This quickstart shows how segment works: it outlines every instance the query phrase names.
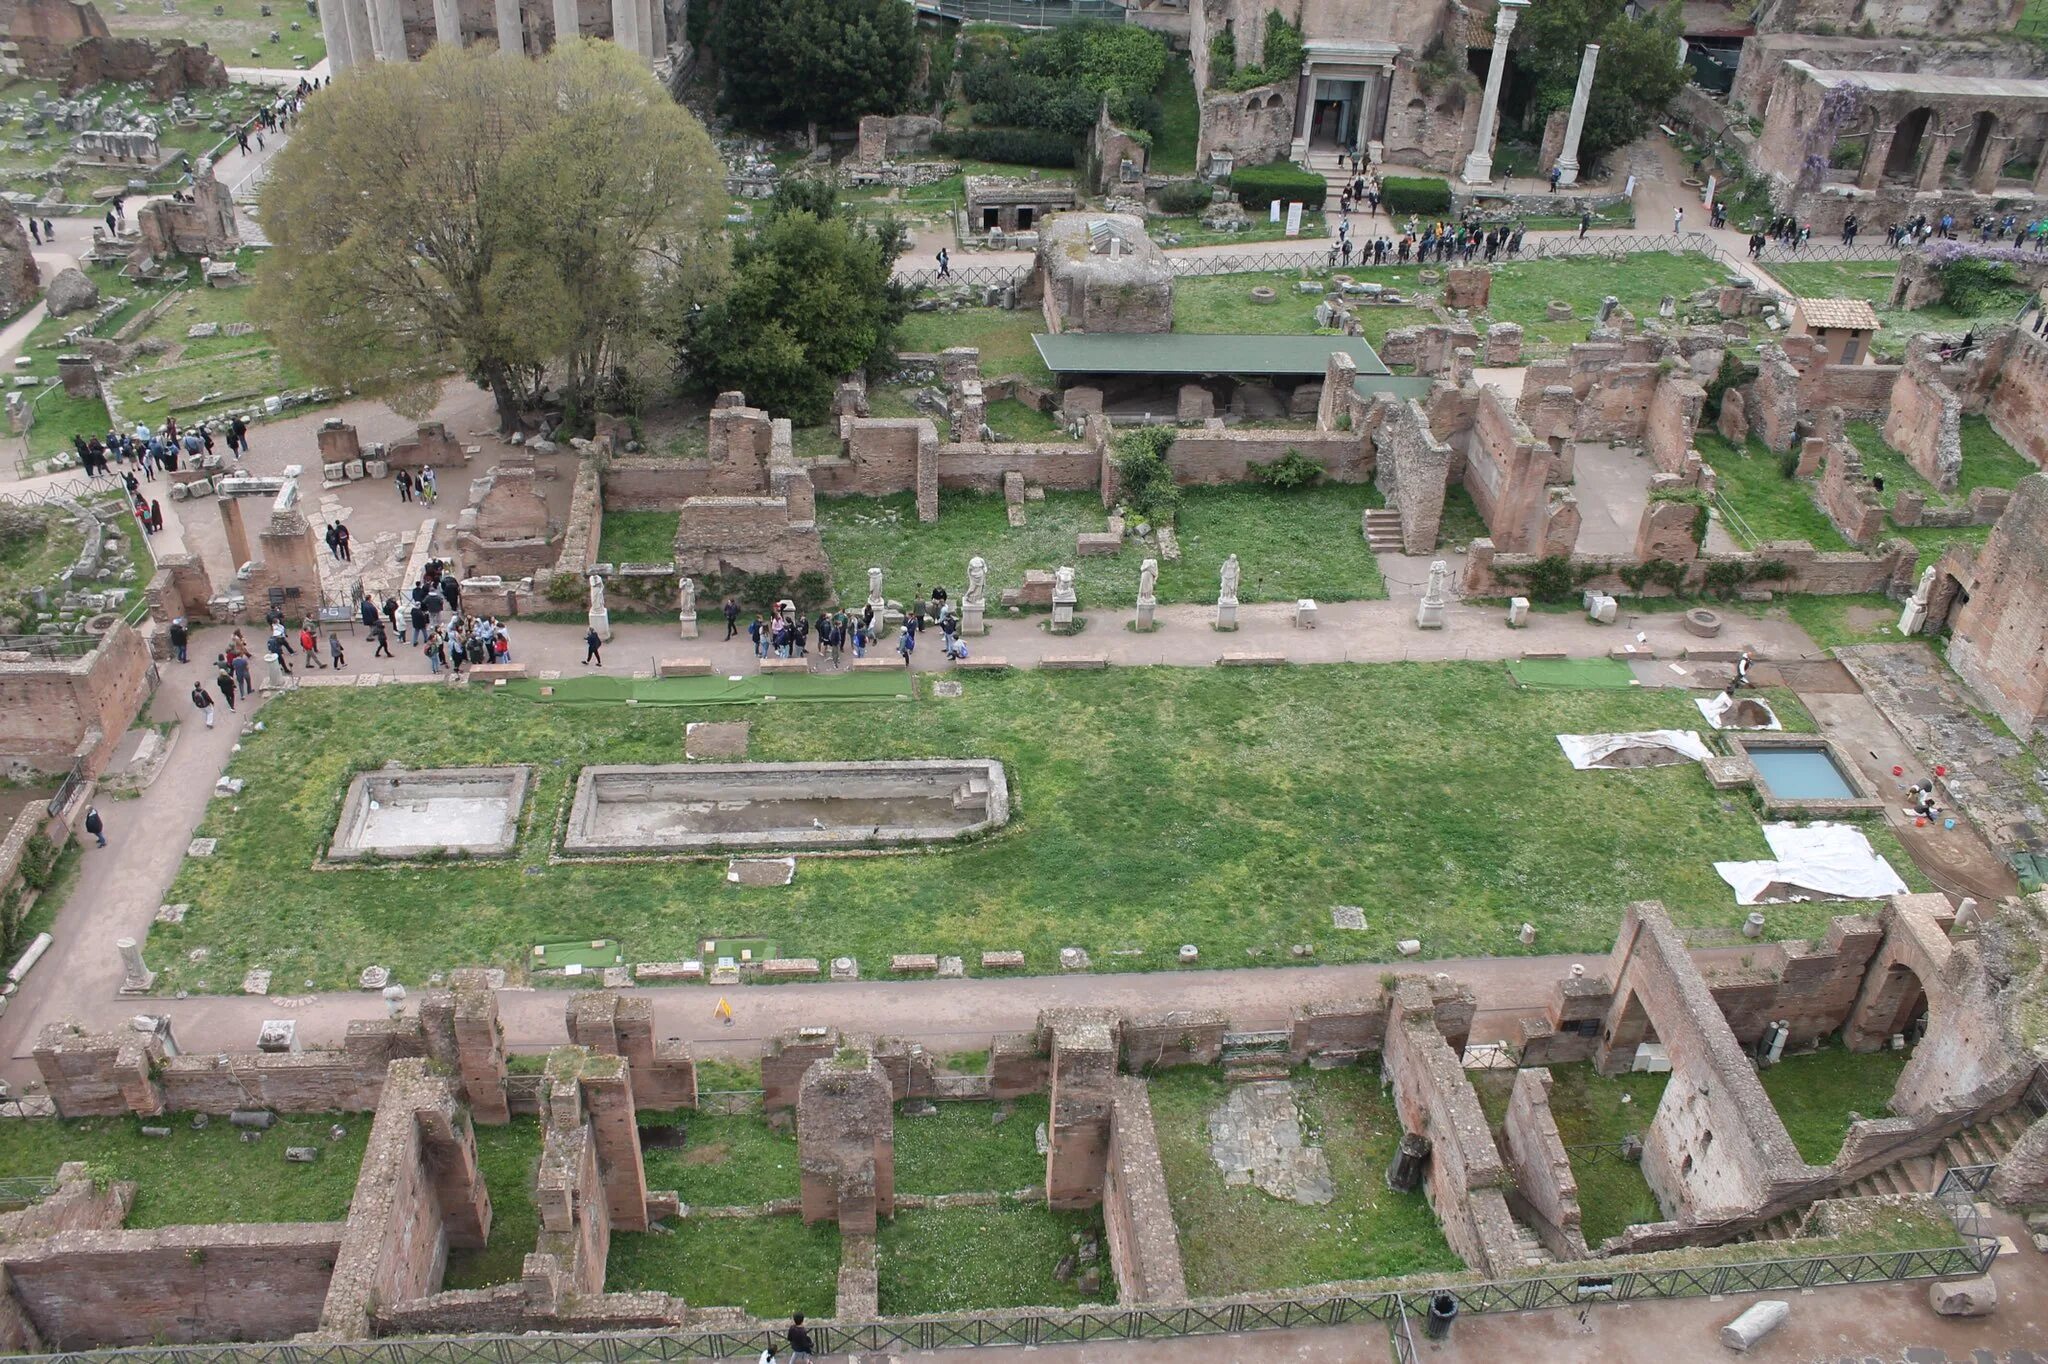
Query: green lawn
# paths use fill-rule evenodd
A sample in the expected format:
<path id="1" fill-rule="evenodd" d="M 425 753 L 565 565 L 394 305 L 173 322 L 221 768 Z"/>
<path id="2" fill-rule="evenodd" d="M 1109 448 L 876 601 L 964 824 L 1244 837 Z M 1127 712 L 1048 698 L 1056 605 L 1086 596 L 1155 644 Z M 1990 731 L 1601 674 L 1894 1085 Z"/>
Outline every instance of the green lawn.
<path id="1" fill-rule="evenodd" d="M 1189 63 L 1176 57 L 1170 59 L 1154 94 L 1161 107 L 1161 129 L 1151 149 L 1148 170 L 1163 175 L 1185 175 L 1195 173 L 1199 134 L 1200 110 Z"/>
<path id="2" fill-rule="evenodd" d="M 641 1113 L 642 1125 L 666 1125 L 671 1117 L 686 1128 L 686 1144 L 680 1149 L 648 1147 L 643 1154 L 649 1188 L 677 1191 L 685 1205 L 706 1206 L 750 1205 L 799 1196 L 798 1144 L 794 1132 L 775 1132 L 758 1114 L 724 1115 L 691 1112 L 667 1116 Z"/>
<path id="3" fill-rule="evenodd" d="M 408 985 L 455 964 L 505 966 L 520 977 L 536 942 L 617 936 L 631 961 L 693 957 L 699 939 L 752 935 L 772 921 L 781 954 L 884 962 L 893 952 L 1019 949 L 1041 970 L 1067 945 L 1090 948 L 1099 971 L 1168 967 L 1180 943 L 1198 943 L 1206 965 L 1286 960 L 1290 943 L 1313 943 L 1320 960 L 1387 961 L 1398 938 L 1420 936 L 1429 956 L 1521 952 L 1514 932 L 1525 918 L 1540 928 L 1539 951 L 1606 950 L 1627 901 L 1658 896 L 1697 942 L 1733 941 L 1744 917 L 1710 863 L 1767 855 L 1758 821 L 1746 804 L 1716 795 L 1694 765 L 1626 772 L 1575 773 L 1557 750 L 1556 733 L 1698 726 L 1684 691 L 1520 692 L 1497 664 L 1454 663 L 1270 670 L 1122 669 L 1096 674 L 1028 672 L 966 681 L 964 696 L 929 702 L 829 706 L 755 724 L 752 757 L 768 761 L 971 755 L 1003 760 L 1014 791 L 1012 824 L 997 838 L 932 856 L 808 861 L 788 888 L 728 887 L 723 861 L 549 864 L 546 849 L 580 764 L 676 762 L 689 720 L 732 716 L 730 709 L 551 705 L 488 692 L 411 688 L 402 707 L 358 689 L 300 691 L 273 701 L 230 765 L 263 799 L 210 805 L 198 833 L 221 840 L 213 858 L 187 863 L 164 898 L 194 905 L 184 922 L 152 929 L 161 990 L 230 991 L 254 965 L 327 989 L 346 988 L 366 964 L 384 964 Z M 526 831 L 513 858 L 462 865 L 368 866 L 306 874 L 330 834 L 350 776 L 392 761 L 414 768 L 520 761 L 536 765 Z M 1773 934 L 1810 937 L 1850 903 L 1786 906 L 1769 916 Z M 1333 931 L 1331 905 L 1365 905 L 1370 931 Z M 1872 841 L 1913 882 L 1911 864 L 1880 825 Z"/>
<path id="4" fill-rule="evenodd" d="M 0 117 L 0 140 L 11 145 L 0 165 L 0 181 L 6 188 L 40 197 L 53 186 L 61 189 L 69 203 L 87 204 L 95 189 L 124 185 L 133 177 L 152 178 L 142 167 L 88 165 L 71 155 L 72 135 L 47 123 L 42 132 L 30 134 L 19 114 Z M 247 117 L 262 101 L 262 93 L 250 86 L 232 85 L 216 90 L 193 87 L 184 93 L 200 114 L 192 127 L 182 127 L 169 115 L 168 106 L 149 99 L 144 85 L 105 81 L 67 97 L 94 100 L 108 110 L 152 115 L 160 124 L 159 144 L 167 154 L 182 151 L 197 159 L 226 135 L 209 127 L 214 118 L 237 120 Z M 15 77 L 0 78 L 0 99 L 20 110 L 27 110 L 37 90 L 53 99 L 66 98 L 57 81 Z M 179 172 L 176 166 L 156 183 L 161 192 Z M 319 20 L 309 20 L 317 38 Z M 174 26 L 184 17 L 166 17 Z"/>
<path id="5" fill-rule="evenodd" d="M 492 1223 L 488 1244 L 480 1249 L 454 1249 L 449 1252 L 443 1287 L 449 1289 L 473 1289 L 520 1281 L 524 1257 L 535 1249 L 541 1225 L 534 1197 L 537 1166 L 544 1141 L 538 1118 L 521 1117 L 501 1126 L 475 1126 L 478 1160 L 492 1204 Z"/>
<path id="6" fill-rule="evenodd" d="M 970 346 L 980 348 L 980 371 L 988 378 L 1019 376 L 1047 386 L 1054 381 L 1030 338 L 1046 329 L 1043 315 L 1035 308 L 1008 309 L 968 308 L 952 312 L 913 312 L 906 317 L 899 330 L 898 349 L 903 352 L 934 353 L 951 347 Z"/>
<path id="7" fill-rule="evenodd" d="M 1173 330 L 1178 332 L 1240 334 L 1298 334 L 1315 332 L 1314 311 L 1323 294 L 1299 292 L 1296 286 L 1302 276 L 1295 271 L 1219 275 L 1177 280 L 1175 288 Z M 1270 303 L 1257 303 L 1250 297 L 1253 287 L 1272 287 L 1277 297 Z"/>
<path id="8" fill-rule="evenodd" d="M 603 521 L 598 560 L 616 565 L 630 563 L 671 563 L 675 557 L 674 542 L 680 513 L 673 511 L 606 511 Z"/>
<path id="9" fill-rule="evenodd" d="M 1739 451 L 1717 432 L 1703 425 L 1695 437 L 1695 447 L 1716 473 L 1719 493 L 1734 509 L 1740 521 L 1722 520 L 1735 542 L 1747 548 L 1769 540 L 1805 540 L 1822 552 L 1853 549 L 1817 504 L 1811 481 L 1784 477 L 1777 457 L 1752 435 Z"/>
<path id="10" fill-rule="evenodd" d="M 1056 1212 L 1039 1205 L 1005 1203 L 997 1206 L 905 1211 L 881 1225 L 878 1236 L 878 1309 L 886 1316 L 1026 1307 L 1067 1308 L 1115 1301 L 1115 1286 L 1099 1211 Z M 1061 1260 L 1076 1250 L 1076 1238 L 1097 1242 L 1101 1292 L 1084 1296 L 1076 1275 L 1063 1283 L 1054 1273 Z"/>
<path id="11" fill-rule="evenodd" d="M 1327 238 L 1329 234 L 1321 214 L 1305 215 L 1300 231 L 1292 239 L 1287 236 L 1284 223 L 1274 224 L 1262 218 L 1255 219 L 1251 226 L 1239 231 L 1205 227 L 1197 215 L 1151 219 L 1147 225 L 1149 234 L 1164 247 L 1186 247 L 1223 244 L 1250 245 Z M 1169 232 L 1175 240 L 1166 240 Z"/>
<path id="12" fill-rule="evenodd" d="M 1016 441 L 1058 440 L 1065 438 L 1062 428 L 1052 415 L 1014 399 L 1000 399 L 988 404 L 985 411 L 985 423 L 1000 436 Z"/>
<path id="13" fill-rule="evenodd" d="M 252 1145 L 222 1117 L 213 1117 L 204 1129 L 194 1130 L 184 1113 L 149 1119 L 20 1120 L 0 1123 L 0 1176 L 49 1176 L 66 1161 L 85 1161 L 110 1178 L 135 1181 L 139 1189 L 126 1225 L 136 1228 L 214 1223 L 335 1222 L 347 1216 L 372 1117 L 362 1114 L 283 1116 Z M 319 1147 L 319 1159 L 306 1165 L 286 1162 L 287 1146 Z M 170 1127 L 169 1138 L 142 1137 L 143 1123 Z M 347 1133 L 340 1141 L 330 1140 L 329 1130 L 338 1123 Z"/>
<path id="14" fill-rule="evenodd" d="M 37 587 L 53 586 L 59 573 L 73 564 L 85 540 L 73 517 L 51 508 L 8 510 L 6 519 L 20 518 L 22 533 L 0 540 L 0 599 L 11 598 Z"/>
<path id="15" fill-rule="evenodd" d="M 107 23 L 114 36 L 151 38 L 182 37 L 194 43 L 207 42 L 228 66 L 291 68 L 294 56 L 303 56 L 307 67 L 320 63 L 326 53 L 321 21 L 302 6 L 264 5 L 261 0 L 217 0 L 224 13 L 216 16 L 213 4 L 181 6 L 179 14 L 161 14 L 159 6 L 131 6 L 127 13 L 109 7 Z M 267 40 L 274 29 L 282 39 L 274 44 Z"/>
<path id="16" fill-rule="evenodd" d="M 789 1215 L 736 1220 L 687 1218 L 644 1233 L 613 1232 L 605 1284 L 609 1291 L 662 1291 L 684 1299 L 693 1307 L 737 1306 L 764 1320 L 786 1319 L 793 1311 L 829 1318 L 836 1301 L 841 1236 L 835 1223 L 806 1226 L 797 1216 Z"/>
<path id="17" fill-rule="evenodd" d="M 1464 1267 L 1448 1245 L 1423 1193 L 1395 1194 L 1383 1178 L 1402 1134 L 1398 1118 L 1373 1069 L 1358 1068 L 1299 1073 L 1295 1083 L 1305 1136 L 1323 1145 L 1337 1193 L 1327 1206 L 1303 1206 L 1281 1201 L 1251 1186 L 1227 1187 L 1209 1152 L 1208 1116 L 1225 1102 L 1230 1086 L 1218 1071 L 1187 1068 L 1164 1071 L 1149 1080 L 1150 1097 L 1189 1290 L 1200 1297 Z"/>
<path id="18" fill-rule="evenodd" d="M 1961 419 L 1961 441 L 1963 463 L 1956 490 L 1942 494 L 1910 464 L 1903 454 L 1886 444 L 1881 427 L 1867 422 L 1848 423 L 1846 433 L 1862 455 L 1865 471 L 1886 481 L 1881 498 L 1888 508 L 1895 503 L 1897 492 L 1910 489 L 1921 493 L 1929 506 L 1964 506 L 1974 490 L 1981 487 L 2009 489 L 2038 468 L 1994 431 L 1986 417 L 1972 414 Z M 1941 527 L 1889 527 L 1888 531 L 1914 543 L 1930 563 L 1948 543 L 1981 543 L 1989 536 L 1990 526 Z"/>
<path id="19" fill-rule="evenodd" d="M 936 1104 L 937 1113 L 922 1117 L 899 1116 L 895 1126 L 895 1170 L 897 1191 L 910 1194 L 936 1194 L 966 1192 L 1012 1192 L 1043 1183 L 1046 1158 L 1038 1154 L 1035 1143 L 1036 1128 L 1047 1121 L 1050 1100 L 1044 1095 L 1027 1095 L 1007 1105 L 970 1102 Z"/>
<path id="20" fill-rule="evenodd" d="M 1107 520 L 1097 495 L 1049 492 L 1044 501 L 1027 503 L 1025 527 L 1010 528 L 1000 495 L 945 492 L 941 496 L 941 519 L 933 526 L 916 522 L 912 496 L 820 499 L 819 521 L 838 590 L 847 601 L 863 599 L 868 567 L 883 567 L 887 593 L 904 601 L 941 583 L 957 593 L 970 558 L 979 553 L 989 564 L 990 595 L 1021 583 L 1026 569 L 1074 565 L 1082 612 L 1118 613 L 1133 609 L 1141 560 L 1154 552 L 1129 544 L 1118 556 L 1076 559 L 1075 534 L 1105 529 Z M 1385 586 L 1362 532 L 1362 512 L 1382 502 L 1370 484 L 1335 484 L 1281 492 L 1255 485 L 1187 489 L 1176 529 L 1182 558 L 1161 563 L 1156 595 L 1161 603 L 1214 602 L 1221 564 L 1233 552 L 1242 564 L 1241 601 L 1292 601 L 1304 596 L 1333 601 L 1385 598 Z"/>
<path id="21" fill-rule="evenodd" d="M 1663 1220 L 1663 1215 L 1638 1165 L 1607 1148 L 1649 1128 L 1668 1081 L 1668 1074 L 1632 1074 L 1610 1077 L 1600 1076 L 1589 1062 L 1552 1068 L 1551 1108 L 1578 1183 L 1584 1240 L 1591 1249 L 1636 1224 Z M 1474 1074 L 1473 1081 L 1495 1127 L 1503 1118 L 1514 1073 L 1496 1071 Z"/>
<path id="22" fill-rule="evenodd" d="M 1861 299 L 1881 308 L 1890 300 L 1897 274 L 1896 263 L 1878 262 L 1807 262 L 1769 263 L 1763 268 L 1797 297 Z"/>
<path id="23" fill-rule="evenodd" d="M 1782 603 L 1790 616 L 1821 648 L 1830 649 L 1856 644 L 1901 642 L 1896 626 L 1901 613 L 1901 603 L 1874 593 L 1836 596 L 1794 595 L 1783 598 Z"/>
<path id="24" fill-rule="evenodd" d="M 1886 1117 L 1897 1080 L 1908 1059 L 1907 1052 L 1885 1050 L 1869 1053 L 1850 1053 L 1835 1043 L 1808 1055 L 1789 1056 L 1760 1073 L 1762 1082 L 1801 1157 L 1811 1165 L 1833 1162 L 1850 1125 L 1852 1112 L 1866 1118 Z"/>

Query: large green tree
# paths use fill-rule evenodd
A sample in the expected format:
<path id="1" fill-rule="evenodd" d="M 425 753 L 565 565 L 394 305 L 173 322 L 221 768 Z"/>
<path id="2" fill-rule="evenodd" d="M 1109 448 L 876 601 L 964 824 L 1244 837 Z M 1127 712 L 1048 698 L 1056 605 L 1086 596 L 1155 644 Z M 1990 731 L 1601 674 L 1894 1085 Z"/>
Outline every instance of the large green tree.
<path id="1" fill-rule="evenodd" d="M 661 316 L 681 307 L 722 271 L 723 170 L 703 129 L 627 52 L 610 43 L 578 40 L 534 60 L 506 61 L 488 48 L 433 47 L 419 63 L 379 63 L 348 72 L 311 102 L 261 191 L 261 215 L 275 249 L 261 283 L 263 311 L 275 319 L 285 353 L 325 383 L 383 396 L 398 410 L 417 413 L 430 406 L 447 365 L 457 366 L 491 391 L 506 428 L 555 381 L 570 411 L 588 410 L 607 376 L 655 333 Z"/>
<path id="2" fill-rule="evenodd" d="M 704 396 L 730 390 L 744 391 L 752 403 L 804 425 L 824 420 L 840 377 L 885 363 L 892 353 L 895 329 L 907 311 L 906 293 L 891 280 L 892 266 L 903 247 L 902 231 L 892 220 L 873 227 L 834 209 L 830 184 L 787 183 L 768 207 L 761 228 L 735 246 L 731 284 L 717 300 L 691 313 L 681 333 L 681 359 L 686 388 Z"/>
<path id="3" fill-rule="evenodd" d="M 1535 80 L 1532 124 L 1539 128 L 1544 118 L 1572 103 L 1585 44 L 1602 45 L 1582 133 L 1580 160 L 1585 165 L 1645 135 L 1688 78 L 1678 54 L 1682 28 L 1681 6 L 1674 2 L 1639 18 L 1626 13 L 1626 0 L 1545 0 L 1524 10 L 1512 40 L 1516 63 Z"/>
<path id="4" fill-rule="evenodd" d="M 866 113 L 895 113 L 906 106 L 917 78 L 920 48 L 913 7 L 901 0 L 723 0 L 712 30 L 712 49 L 723 77 L 722 102 L 742 123 L 756 127 L 844 128 Z"/>

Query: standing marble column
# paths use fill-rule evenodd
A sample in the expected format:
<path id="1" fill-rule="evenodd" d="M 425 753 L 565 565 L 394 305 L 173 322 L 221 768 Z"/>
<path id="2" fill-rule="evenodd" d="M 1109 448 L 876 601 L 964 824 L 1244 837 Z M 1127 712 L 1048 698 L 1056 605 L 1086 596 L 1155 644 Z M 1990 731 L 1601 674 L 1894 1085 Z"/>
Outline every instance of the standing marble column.
<path id="1" fill-rule="evenodd" d="M 667 55 L 669 40 L 665 0 L 648 0 L 644 26 L 650 61 L 656 61 Z"/>
<path id="2" fill-rule="evenodd" d="M 323 36 L 327 50 L 331 73 L 337 74 L 354 64 L 355 59 L 347 24 L 344 0 L 320 0 L 319 11 Z"/>
<path id="3" fill-rule="evenodd" d="M 1526 7 L 1528 0 L 1501 0 L 1497 13 L 1491 59 L 1479 116 L 1474 148 L 1465 164 L 1462 179 L 1469 184 L 1483 184 L 1491 181 L 1500 90 L 1502 86 L 1510 39 L 1520 8 Z"/>
<path id="4" fill-rule="evenodd" d="M 433 0 L 432 8 L 435 27 L 435 39 L 437 44 L 446 46 L 459 47 L 463 45 L 463 38 L 458 0 Z"/>
<path id="5" fill-rule="evenodd" d="M 578 0 L 553 0 L 553 14 L 555 30 L 554 42 L 558 45 L 576 38 L 580 35 L 579 6 Z"/>
<path id="6" fill-rule="evenodd" d="M 521 57 L 525 56 L 522 11 L 519 0 L 494 0 L 494 23 L 500 55 Z"/>
<path id="7" fill-rule="evenodd" d="M 1560 173 L 1559 186 L 1575 185 L 1579 174 L 1578 152 L 1599 50 L 1598 44 L 1588 44 L 1584 50 L 1578 81 L 1570 109 L 1563 147 L 1556 166 Z"/>
<path id="8" fill-rule="evenodd" d="M 379 59 L 366 0 L 331 0 L 338 8 L 338 27 L 345 29 L 352 64 L 367 64 Z"/>
<path id="9" fill-rule="evenodd" d="M 612 30 L 611 40 L 630 51 L 637 52 L 641 51 L 639 34 L 642 0 L 611 0 Z"/>
<path id="10" fill-rule="evenodd" d="M 399 0 L 368 0 L 371 27 L 378 57 L 382 60 L 403 62 L 409 60 Z"/>

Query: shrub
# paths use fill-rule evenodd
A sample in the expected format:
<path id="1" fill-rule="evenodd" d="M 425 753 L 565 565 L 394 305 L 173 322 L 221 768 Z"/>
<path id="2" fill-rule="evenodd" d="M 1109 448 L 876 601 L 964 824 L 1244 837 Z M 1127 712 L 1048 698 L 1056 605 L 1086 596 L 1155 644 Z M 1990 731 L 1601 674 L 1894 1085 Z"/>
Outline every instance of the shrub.
<path id="1" fill-rule="evenodd" d="M 1973 315 L 2008 307 L 2016 309 L 2026 300 L 2026 291 L 2017 281 L 2010 266 L 2003 262 L 1965 256 L 1953 260 L 1938 267 L 1944 304 L 1962 314 Z"/>
<path id="2" fill-rule="evenodd" d="M 1199 213 L 1208 207 L 1214 197 L 1211 187 L 1198 181 L 1169 183 L 1159 191 L 1156 197 L 1160 208 L 1169 214 L 1186 215 Z"/>
<path id="3" fill-rule="evenodd" d="M 1276 8 L 1268 13 L 1262 47 L 1262 63 L 1270 80 L 1284 80 L 1299 75 L 1305 60 L 1305 46 L 1301 31 L 1288 21 Z"/>
<path id="4" fill-rule="evenodd" d="M 557 603 L 571 603 L 584 596 L 587 591 L 586 580 L 580 575 L 568 572 L 559 572 L 552 575 L 545 585 L 544 594 L 549 601 Z"/>
<path id="5" fill-rule="evenodd" d="M 1323 478 L 1325 471 L 1320 464 L 1293 447 L 1289 447 L 1281 458 L 1268 464 L 1250 463 L 1250 471 L 1254 480 L 1277 489 L 1293 489 L 1311 485 Z"/>
<path id="6" fill-rule="evenodd" d="M 1388 176 L 1382 180 L 1382 204 L 1390 214 L 1443 215 L 1451 210 L 1451 194 L 1448 182 L 1442 178 Z"/>
<path id="7" fill-rule="evenodd" d="M 1209 48 L 1210 62 L 1210 76 L 1212 85 L 1227 82 L 1236 70 L 1236 50 L 1234 34 L 1230 29 L 1224 28 L 1212 37 Z"/>
<path id="8" fill-rule="evenodd" d="M 1047 167 L 1070 168 L 1076 164 L 1077 146 L 1075 139 L 1065 134 L 1040 129 L 996 128 L 946 132 L 934 138 L 934 149 L 950 156 L 966 159 Z"/>
<path id="9" fill-rule="evenodd" d="M 1263 208 L 1273 202 L 1301 202 L 1308 210 L 1321 209 L 1325 200 L 1328 184 L 1321 176 L 1305 170 L 1289 162 L 1277 161 L 1268 165 L 1239 168 L 1229 178 L 1229 186 L 1247 208 Z"/>
<path id="10" fill-rule="evenodd" d="M 1796 443 L 1777 456 L 1778 467 L 1782 477 L 1789 480 L 1797 478 L 1801 455 L 1800 445 Z"/>
<path id="11" fill-rule="evenodd" d="M 1181 501 L 1181 491 L 1175 483 L 1166 455 L 1177 435 L 1171 427 L 1148 426 L 1117 434 L 1112 444 L 1121 497 L 1138 519 L 1149 521 L 1156 525 L 1172 523 Z"/>
<path id="12" fill-rule="evenodd" d="M 1519 582 L 1534 600 L 1549 603 L 1566 601 L 1576 595 L 1580 587 L 1594 575 L 1594 568 L 1575 566 L 1568 556 L 1552 555 L 1543 558 L 1525 568 L 1497 569 L 1498 575 L 1510 581 Z"/>

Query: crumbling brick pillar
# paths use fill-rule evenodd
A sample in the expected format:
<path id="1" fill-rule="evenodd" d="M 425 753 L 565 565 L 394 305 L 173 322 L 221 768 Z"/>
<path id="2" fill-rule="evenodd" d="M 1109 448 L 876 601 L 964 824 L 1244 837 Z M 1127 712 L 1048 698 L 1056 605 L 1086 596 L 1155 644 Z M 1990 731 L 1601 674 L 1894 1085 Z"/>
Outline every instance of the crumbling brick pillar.
<path id="1" fill-rule="evenodd" d="M 573 995 L 567 1007 L 567 1027 L 571 1041 L 601 1054 L 624 1056 L 630 1069 L 636 1102 L 642 1109 L 665 1110 L 696 1107 L 697 1091 L 694 1062 L 686 1044 L 676 1038 L 658 1043 L 654 1037 L 652 1001 L 644 997 L 620 995 L 602 990 Z"/>
<path id="2" fill-rule="evenodd" d="M 865 1049 L 847 1047 L 810 1065 L 800 1084 L 796 1111 L 803 1215 L 805 1222 L 836 1221 L 844 1234 L 873 1234 L 879 1218 L 894 1216 L 893 1127 L 892 1086 L 880 1063 Z"/>
<path id="3" fill-rule="evenodd" d="M 506 1091 L 507 1074 L 503 1034 L 495 995 L 482 971 L 460 969 L 452 974 L 454 1007 L 453 1024 L 457 1070 L 475 1121 L 494 1126 L 509 1123 L 510 1115 Z"/>
<path id="4" fill-rule="evenodd" d="M 229 553 L 231 574 L 237 572 L 252 559 L 246 527 L 238 498 L 234 496 L 220 496 L 215 500 L 221 519 Z"/>
<path id="5" fill-rule="evenodd" d="M 425 1166 L 430 1175 L 442 1213 L 449 1247 L 479 1248 L 487 1244 L 492 1218 L 492 1205 L 478 1162 L 473 1127 L 457 1107 L 454 1095 L 445 1091 L 438 1097 L 414 1110 L 419 1129 Z"/>
<path id="6" fill-rule="evenodd" d="M 338 419 L 329 419 L 315 435 L 320 459 L 322 465 L 344 463 L 362 458 L 358 432 L 353 426 Z"/>
<path id="7" fill-rule="evenodd" d="M 935 523 L 939 518 L 939 498 L 938 441 L 936 429 L 928 421 L 918 427 L 915 473 L 916 504 L 918 520 L 922 523 Z"/>
<path id="8" fill-rule="evenodd" d="M 1041 1016 L 1041 1030 L 1050 1032 L 1051 1076 L 1051 1112 L 1048 1127 L 1046 1194 L 1049 1207 L 1057 1210 L 1097 1207 L 1103 1199 L 1119 1047 L 1114 1015 L 1105 1010 L 1062 1010 Z"/>
<path id="9" fill-rule="evenodd" d="M 649 1225 L 647 1188 L 630 1073 L 623 1057 L 592 1057 L 584 1063 L 580 1079 L 596 1147 L 596 1153 L 611 1225 L 623 1230 L 644 1231 Z"/>
<path id="10" fill-rule="evenodd" d="M 164 1097 L 154 1073 L 165 1054 L 157 1037 L 131 1032 L 84 1033 L 75 1023 L 52 1023 L 43 1029 L 33 1048 L 33 1057 L 46 1091 L 62 1118 L 133 1114 L 151 1117 L 164 1111 Z"/>

